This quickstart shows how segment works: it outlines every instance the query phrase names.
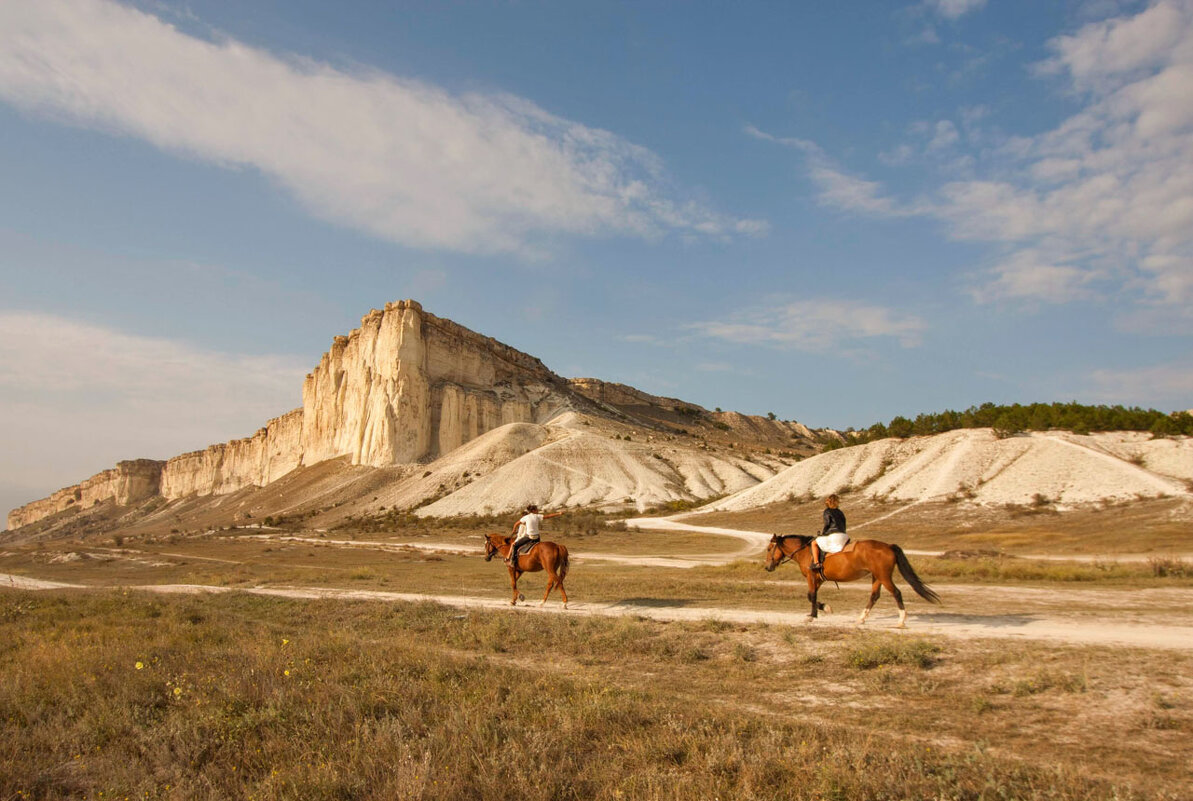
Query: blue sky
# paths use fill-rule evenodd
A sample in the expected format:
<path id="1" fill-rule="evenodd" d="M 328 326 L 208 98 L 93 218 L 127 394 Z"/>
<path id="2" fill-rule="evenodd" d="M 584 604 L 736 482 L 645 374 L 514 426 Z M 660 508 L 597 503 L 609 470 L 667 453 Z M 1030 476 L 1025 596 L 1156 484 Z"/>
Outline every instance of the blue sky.
<path id="1" fill-rule="evenodd" d="M 250 433 L 270 417 L 300 405 L 300 376 L 371 308 L 402 297 L 535 355 L 564 376 L 593 376 L 700 403 L 838 428 L 979 403 L 1072 400 L 1186 410 L 1193 399 L 1193 2 L 929 0 L 904 3 L 467 3 L 6 0 L 0 8 L 0 508 L 37 497 L 129 457 L 164 457 Z"/>

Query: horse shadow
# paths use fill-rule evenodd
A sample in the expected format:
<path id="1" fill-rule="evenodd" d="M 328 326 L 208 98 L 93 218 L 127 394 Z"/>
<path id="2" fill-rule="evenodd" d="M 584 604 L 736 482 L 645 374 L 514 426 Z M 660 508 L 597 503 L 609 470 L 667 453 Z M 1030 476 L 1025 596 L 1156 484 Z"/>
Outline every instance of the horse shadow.
<path id="1" fill-rule="evenodd" d="M 613 608 L 622 607 L 674 608 L 679 608 L 690 606 L 692 601 L 685 599 L 665 599 L 642 597 L 628 598 L 619 600 L 611 605 Z"/>
<path id="2" fill-rule="evenodd" d="M 938 623 L 943 625 L 956 624 L 985 626 L 993 628 L 1014 628 L 1026 626 L 1038 620 L 1038 616 L 1027 614 L 998 614 L 994 615 L 966 614 L 938 612 L 917 612 L 916 618 L 926 623 Z"/>

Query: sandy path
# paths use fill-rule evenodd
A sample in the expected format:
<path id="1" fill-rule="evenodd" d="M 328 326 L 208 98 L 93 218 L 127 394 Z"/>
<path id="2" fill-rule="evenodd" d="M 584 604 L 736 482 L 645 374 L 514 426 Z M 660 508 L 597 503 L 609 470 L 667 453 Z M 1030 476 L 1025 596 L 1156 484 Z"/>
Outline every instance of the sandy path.
<path id="1" fill-rule="evenodd" d="M 445 553 L 469 555 L 480 555 L 484 553 L 483 547 L 448 543 L 437 544 L 433 543 L 388 541 L 348 540 L 308 537 L 293 535 L 242 535 L 242 538 L 361 548 L 395 552 L 415 550 L 433 553 Z M 602 561 L 629 565 L 674 568 L 689 568 L 699 566 L 717 566 L 742 557 L 738 555 L 703 555 L 666 557 L 652 556 L 633 556 L 586 551 L 581 554 L 571 554 L 570 562 Z"/>
<path id="2" fill-rule="evenodd" d="M 761 558 L 773 534 L 770 533 L 691 524 L 671 517 L 635 518 L 624 521 L 629 526 L 636 526 L 641 529 L 698 533 L 735 537 L 749 543 L 740 551 L 726 555 L 706 555 L 695 558 L 708 560 L 712 564 L 724 564 L 743 558 Z M 1014 557 L 1028 560 L 1065 561 L 1088 563 L 1101 562 L 1144 563 L 1160 554 L 1130 553 L 1087 555 L 1018 554 Z M 851 532 L 905 511 L 910 507 L 918 505 L 921 501 L 916 501 L 883 516 L 850 527 Z M 916 556 L 942 556 L 946 551 L 905 549 L 906 554 Z M 1176 553 L 1163 556 L 1187 560 L 1193 559 L 1193 553 Z"/>
<path id="3" fill-rule="evenodd" d="M 1193 622 L 1189 625 L 1170 625 L 1129 621 L 1083 620 L 1048 614 L 957 614 L 930 611 L 910 614 L 908 635 L 935 634 L 963 638 L 986 638 L 1035 640 L 1076 645 L 1130 646 L 1193 652 Z M 573 602 L 566 611 L 554 600 L 544 607 L 519 605 L 518 612 L 606 616 L 632 616 L 674 621 L 717 620 L 741 624 L 761 623 L 781 625 L 858 629 L 852 609 L 846 614 L 827 615 L 811 623 L 802 610 L 793 612 L 685 606 L 682 602 L 659 601 L 654 603 L 633 602 L 597 603 Z M 509 610 L 508 602 L 499 598 L 423 594 L 307 587 L 255 588 L 233 588 L 203 585 L 140 585 L 123 588 L 149 592 L 186 594 L 236 592 L 299 599 L 340 599 L 391 602 L 432 602 L 467 610 Z M 86 589 L 113 589 L 0 574 L 0 587 L 29 590 Z M 864 628 L 871 630 L 891 630 L 897 619 L 893 611 L 876 611 Z M 1172 600 L 1187 607 L 1193 603 L 1193 590 L 1171 590 Z M 1081 590 L 1082 598 L 1069 599 L 1075 608 L 1091 601 L 1097 590 Z M 1007 589 L 974 586 L 965 588 L 971 592 L 998 594 Z M 1066 590 L 1047 590 L 1054 601 L 1065 601 Z M 1103 597 L 1104 605 L 1114 605 Z"/>

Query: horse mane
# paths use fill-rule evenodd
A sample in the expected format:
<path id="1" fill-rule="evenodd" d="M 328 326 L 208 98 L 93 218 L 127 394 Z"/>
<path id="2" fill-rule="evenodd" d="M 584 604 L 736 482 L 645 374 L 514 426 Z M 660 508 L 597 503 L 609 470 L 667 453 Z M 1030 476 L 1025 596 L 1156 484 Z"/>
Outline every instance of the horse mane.
<path id="1" fill-rule="evenodd" d="M 808 547 L 815 538 L 814 536 L 807 536 L 795 534 L 786 534 L 782 535 L 777 535 L 780 540 L 791 538 L 794 538 L 800 540 L 801 547 Z"/>

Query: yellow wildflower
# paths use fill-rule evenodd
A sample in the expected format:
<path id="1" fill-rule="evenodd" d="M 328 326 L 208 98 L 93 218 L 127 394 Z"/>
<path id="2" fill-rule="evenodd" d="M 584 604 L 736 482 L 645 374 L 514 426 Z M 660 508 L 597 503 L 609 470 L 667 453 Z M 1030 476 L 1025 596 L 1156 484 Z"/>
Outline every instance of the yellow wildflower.
<path id="1" fill-rule="evenodd" d="M 136 670 L 140 670 L 144 668 L 144 666 L 143 662 L 139 661 L 138 660 L 135 664 L 135 668 Z"/>

